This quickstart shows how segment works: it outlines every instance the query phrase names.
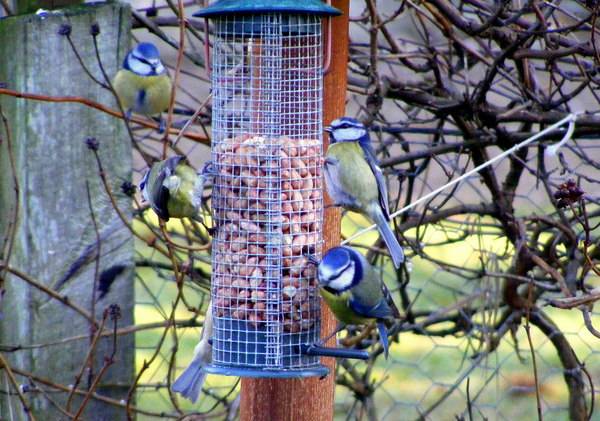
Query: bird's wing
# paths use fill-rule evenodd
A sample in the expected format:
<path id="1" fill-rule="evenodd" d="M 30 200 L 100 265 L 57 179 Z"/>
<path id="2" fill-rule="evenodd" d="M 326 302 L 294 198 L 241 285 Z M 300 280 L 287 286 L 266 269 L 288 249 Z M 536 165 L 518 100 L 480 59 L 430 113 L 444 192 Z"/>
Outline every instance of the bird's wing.
<path id="1" fill-rule="evenodd" d="M 393 312 L 385 299 L 380 300 L 375 306 L 370 306 L 363 303 L 354 295 L 349 301 L 349 305 L 352 310 L 356 313 L 366 318 L 385 319 L 392 317 Z"/>
<path id="2" fill-rule="evenodd" d="M 353 208 L 357 207 L 356 199 L 348 193 L 342 188 L 343 184 L 340 178 L 340 162 L 336 157 L 327 156 L 324 161 L 324 170 L 327 190 L 330 197 L 335 205 Z"/>
<path id="3" fill-rule="evenodd" d="M 168 221 L 169 219 L 168 209 L 169 191 L 163 184 L 165 177 L 164 173 L 161 171 L 157 178 L 156 183 L 152 188 L 150 204 L 152 208 L 161 219 Z"/>
<path id="4" fill-rule="evenodd" d="M 391 316 L 395 318 L 395 319 L 399 319 L 400 317 L 400 313 L 394 301 L 393 300 L 391 293 L 387 287 L 382 281 L 381 284 L 381 288 L 386 302 L 391 312 Z"/>
<path id="5" fill-rule="evenodd" d="M 365 159 L 369 165 L 376 179 L 377 186 L 379 194 L 379 202 L 385 216 L 388 221 L 389 219 L 389 214 L 388 193 L 385 179 L 374 152 L 370 144 L 366 144 L 362 142 L 359 142 L 360 145 L 365 157 Z"/>
<path id="6" fill-rule="evenodd" d="M 165 179 L 169 177 L 175 173 L 175 169 L 178 164 L 183 158 L 183 156 L 177 155 L 166 160 L 159 172 L 153 186 L 151 186 L 151 194 L 152 196 L 150 202 L 153 209 L 162 220 L 169 221 L 168 204 L 170 194 L 169 190 L 164 184 Z"/>

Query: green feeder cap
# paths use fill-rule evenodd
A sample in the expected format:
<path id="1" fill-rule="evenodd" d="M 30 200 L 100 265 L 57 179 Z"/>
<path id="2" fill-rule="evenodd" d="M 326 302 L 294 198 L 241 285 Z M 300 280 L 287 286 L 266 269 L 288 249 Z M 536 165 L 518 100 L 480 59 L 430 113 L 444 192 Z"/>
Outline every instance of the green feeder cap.
<path id="1" fill-rule="evenodd" d="M 196 17 L 206 17 L 210 18 L 223 16 L 245 14 L 243 15 L 254 14 L 275 13 L 298 14 L 326 16 L 337 16 L 343 13 L 339 10 L 318 0 L 279 0 L 275 1 L 271 0 L 219 0 L 211 5 L 193 14 Z"/>

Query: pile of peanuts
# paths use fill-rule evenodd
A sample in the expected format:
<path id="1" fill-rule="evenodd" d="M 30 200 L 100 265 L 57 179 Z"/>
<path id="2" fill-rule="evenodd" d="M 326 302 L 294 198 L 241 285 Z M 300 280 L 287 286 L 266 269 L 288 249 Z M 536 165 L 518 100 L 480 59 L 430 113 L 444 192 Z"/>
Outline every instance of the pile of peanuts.
<path id="1" fill-rule="evenodd" d="M 217 231 L 213 244 L 213 304 L 217 317 L 229 317 L 240 320 L 246 320 L 254 327 L 260 329 L 270 320 L 282 320 L 284 331 L 294 333 L 309 330 L 314 324 L 319 312 L 316 285 L 316 268 L 306 258 L 307 254 L 316 255 L 320 250 L 320 235 L 322 223 L 322 207 L 321 146 L 318 140 L 294 140 L 284 137 L 274 140 L 256 136 L 243 135 L 213 145 L 213 162 L 218 172 L 214 182 L 212 207 Z"/>

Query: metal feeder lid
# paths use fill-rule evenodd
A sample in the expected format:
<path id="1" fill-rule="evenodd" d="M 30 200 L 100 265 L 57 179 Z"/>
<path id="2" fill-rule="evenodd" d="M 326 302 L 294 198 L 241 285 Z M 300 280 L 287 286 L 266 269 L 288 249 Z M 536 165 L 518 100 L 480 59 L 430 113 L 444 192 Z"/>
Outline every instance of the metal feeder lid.
<path id="1" fill-rule="evenodd" d="M 303 14 L 325 16 L 337 16 L 343 13 L 339 10 L 318 0 L 279 0 L 275 1 L 271 0 L 219 0 L 211 5 L 193 14 L 194 17 L 206 17 L 211 18 L 231 15 L 248 14 L 280 13 L 293 14 Z"/>

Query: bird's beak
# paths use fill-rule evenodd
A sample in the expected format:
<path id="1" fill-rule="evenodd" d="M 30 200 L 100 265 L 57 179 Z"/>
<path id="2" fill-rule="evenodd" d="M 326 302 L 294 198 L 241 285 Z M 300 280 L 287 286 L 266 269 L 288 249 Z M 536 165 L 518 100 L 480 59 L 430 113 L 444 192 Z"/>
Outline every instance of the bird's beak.
<path id="1" fill-rule="evenodd" d="M 161 62 L 160 60 L 158 60 L 150 62 L 150 64 L 155 74 L 160 74 L 164 71 L 164 67 Z"/>
<path id="2" fill-rule="evenodd" d="M 330 126 L 326 126 L 324 129 L 324 131 L 328 133 L 332 133 L 332 128 Z"/>
<path id="3" fill-rule="evenodd" d="M 316 266 L 318 266 L 320 262 L 314 255 L 310 254 L 306 254 L 304 255 L 307 259 L 309 261 L 307 262 Z"/>
<path id="4" fill-rule="evenodd" d="M 201 175 L 208 176 L 214 176 L 215 174 L 215 169 L 213 165 L 212 161 L 207 161 L 200 172 Z"/>

